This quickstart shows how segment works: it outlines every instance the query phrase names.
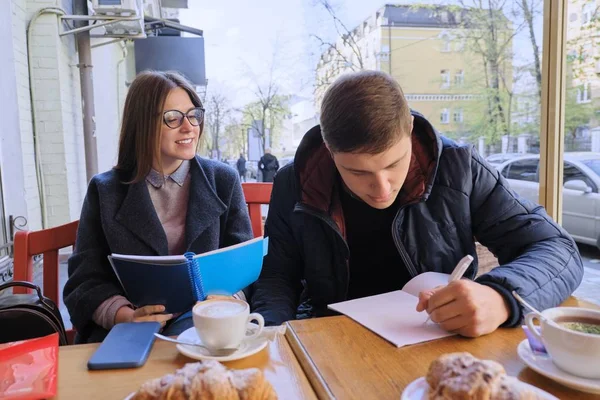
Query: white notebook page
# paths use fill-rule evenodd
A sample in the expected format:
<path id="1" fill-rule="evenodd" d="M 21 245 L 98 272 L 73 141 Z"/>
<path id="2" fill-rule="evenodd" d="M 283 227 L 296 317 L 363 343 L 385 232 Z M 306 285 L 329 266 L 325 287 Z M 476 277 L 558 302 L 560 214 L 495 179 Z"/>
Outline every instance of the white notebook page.
<path id="1" fill-rule="evenodd" d="M 417 312 L 416 307 L 418 303 L 418 297 L 406 292 L 409 290 L 414 293 L 432 288 L 441 284 L 447 284 L 449 275 L 438 273 L 430 272 L 419 275 L 405 285 L 403 290 L 332 304 L 327 307 L 331 309 L 346 315 L 357 322 L 390 342 L 398 347 L 424 342 L 454 335 L 445 331 L 431 321 L 425 324 L 428 316 L 427 312 Z"/>

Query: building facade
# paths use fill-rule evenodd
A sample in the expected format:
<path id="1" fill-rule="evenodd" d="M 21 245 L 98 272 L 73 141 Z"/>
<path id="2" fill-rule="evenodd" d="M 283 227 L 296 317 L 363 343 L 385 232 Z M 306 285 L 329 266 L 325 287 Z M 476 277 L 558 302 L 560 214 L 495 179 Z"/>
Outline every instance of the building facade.
<path id="1" fill-rule="evenodd" d="M 570 0 L 568 6 L 567 38 L 567 89 L 574 98 L 576 104 L 583 105 L 587 104 L 590 109 L 590 115 L 588 127 L 592 129 L 600 127 L 600 116 L 598 112 L 600 108 L 600 3 L 596 0 Z"/>
<path id="2" fill-rule="evenodd" d="M 342 37 L 322 54 L 317 67 L 316 101 L 318 105 L 328 85 L 338 76 L 346 72 L 371 69 L 388 72 L 400 83 L 411 108 L 422 113 L 442 132 L 457 138 L 468 133 L 467 121 L 477 112 L 478 101 L 485 90 L 486 76 L 482 56 L 473 50 L 472 39 L 484 28 L 465 10 L 455 7 L 415 5 L 388 5 L 378 10 L 352 31 Z M 511 89 L 512 84 L 512 59 L 504 56 L 500 64 L 501 86 Z M 508 55 L 513 49 L 509 38 L 502 52 Z M 510 25 L 504 16 L 500 14 L 499 19 Z M 508 39 L 510 29 L 504 34 Z"/>
<path id="3" fill-rule="evenodd" d="M 36 0 L 9 0 L 0 2 L 0 103 L 5 114 L 5 121 L 0 138 L 0 185 L 2 196 L 0 206 L 0 245 L 9 241 L 15 229 L 35 230 L 60 225 L 79 218 L 87 187 L 78 53 L 75 35 L 63 33 L 73 27 L 60 20 L 60 14 L 73 15 L 72 0 Z M 95 113 L 95 132 L 98 160 L 98 172 L 106 171 L 115 165 L 122 108 L 128 85 L 136 74 L 133 44 L 122 40 L 117 42 L 110 38 L 91 37 Z M 172 18 L 178 11 L 147 6 L 152 0 L 145 0 L 145 12 L 164 13 Z M 163 6 L 187 7 L 186 0 L 162 0 Z"/>

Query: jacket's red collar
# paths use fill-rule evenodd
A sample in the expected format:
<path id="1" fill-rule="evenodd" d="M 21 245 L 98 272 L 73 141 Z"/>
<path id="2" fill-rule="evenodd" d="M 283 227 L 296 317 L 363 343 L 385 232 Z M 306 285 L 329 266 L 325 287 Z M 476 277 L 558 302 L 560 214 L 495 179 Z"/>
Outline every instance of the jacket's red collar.
<path id="1" fill-rule="evenodd" d="M 316 126 L 307 132 L 296 154 L 294 164 L 297 178 L 300 182 L 301 192 L 301 202 L 329 214 L 340 224 L 337 220 L 338 197 L 339 176 L 332 158 L 322 139 L 320 126 Z M 423 196 L 435 170 L 438 149 L 434 131 L 424 132 L 413 128 L 412 138 L 412 155 L 409 170 L 404 184 L 400 193 L 402 197 L 401 203 L 406 204 L 418 201 Z"/>

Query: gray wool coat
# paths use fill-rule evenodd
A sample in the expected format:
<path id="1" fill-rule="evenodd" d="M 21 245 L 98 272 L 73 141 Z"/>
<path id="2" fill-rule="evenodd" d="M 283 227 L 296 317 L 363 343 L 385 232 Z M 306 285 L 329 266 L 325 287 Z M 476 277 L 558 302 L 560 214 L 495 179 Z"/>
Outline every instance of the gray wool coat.
<path id="1" fill-rule="evenodd" d="M 84 341 L 101 328 L 92 321 L 94 310 L 107 299 L 115 295 L 125 295 L 106 257 L 112 253 L 139 255 L 168 255 L 167 238 L 154 208 L 145 181 L 129 184 L 122 183 L 130 178 L 122 172 L 111 170 L 92 178 L 83 204 L 74 252 L 68 262 L 69 278 L 64 289 L 64 301 L 70 314 L 73 325 L 78 332 L 80 341 Z M 188 208 L 186 219 L 186 251 L 201 253 L 249 240 L 253 237 L 250 221 L 238 174 L 234 169 L 225 164 L 196 156 L 190 165 L 191 181 Z"/>

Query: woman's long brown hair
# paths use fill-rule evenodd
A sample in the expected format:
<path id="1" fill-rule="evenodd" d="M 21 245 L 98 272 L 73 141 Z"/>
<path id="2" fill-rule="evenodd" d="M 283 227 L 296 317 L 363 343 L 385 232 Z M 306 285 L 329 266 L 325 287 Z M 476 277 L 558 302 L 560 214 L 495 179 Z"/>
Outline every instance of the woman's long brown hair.
<path id="1" fill-rule="evenodd" d="M 185 90 L 195 107 L 202 107 L 201 100 L 191 84 L 182 76 L 175 72 L 145 71 L 137 75 L 129 88 L 124 107 L 119 141 L 118 162 L 114 168 L 127 174 L 128 178 L 126 183 L 134 183 L 144 179 L 150 171 L 155 160 L 161 166 L 160 142 L 161 138 L 161 128 L 163 121 L 163 108 L 167 97 L 172 89 L 179 87 Z M 203 131 L 204 121 L 199 126 L 201 136 Z"/>

